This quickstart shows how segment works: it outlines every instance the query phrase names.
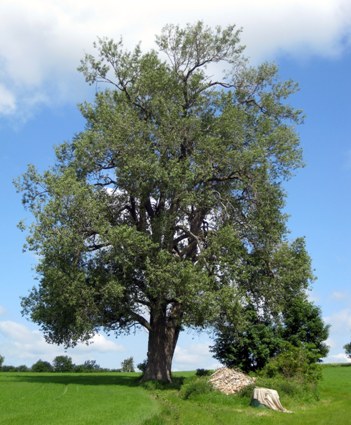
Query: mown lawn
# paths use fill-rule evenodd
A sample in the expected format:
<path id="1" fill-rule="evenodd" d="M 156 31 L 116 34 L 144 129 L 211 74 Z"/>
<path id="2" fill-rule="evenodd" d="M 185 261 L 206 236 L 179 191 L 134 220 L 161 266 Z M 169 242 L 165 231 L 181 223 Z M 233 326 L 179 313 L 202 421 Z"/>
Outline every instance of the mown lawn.
<path id="1" fill-rule="evenodd" d="M 113 425 L 225 425 L 264 425 L 287 424 L 298 425 L 351 425 L 351 366 L 330 366 L 323 369 L 324 378 L 320 385 L 320 400 L 302 401 L 286 396 L 281 396 L 282 405 L 294 413 L 288 414 L 274 412 L 267 409 L 259 409 L 248 406 L 248 398 L 227 396 L 216 393 L 202 394 L 187 400 L 180 398 L 178 389 L 163 389 L 145 388 L 138 386 L 138 374 L 58 374 L 6 373 L 0 374 L 0 425 L 7 425 L 84 425 L 96 424 Z M 189 373 L 178 373 L 176 382 L 181 382 L 183 377 L 190 377 Z"/>
<path id="2" fill-rule="evenodd" d="M 137 385 L 137 377 L 132 374 L 49 374 L 21 373 L 1 373 L 0 378 L 0 425 L 109 425 L 140 425 L 149 417 L 156 415 L 160 410 L 160 405 L 151 394 Z"/>

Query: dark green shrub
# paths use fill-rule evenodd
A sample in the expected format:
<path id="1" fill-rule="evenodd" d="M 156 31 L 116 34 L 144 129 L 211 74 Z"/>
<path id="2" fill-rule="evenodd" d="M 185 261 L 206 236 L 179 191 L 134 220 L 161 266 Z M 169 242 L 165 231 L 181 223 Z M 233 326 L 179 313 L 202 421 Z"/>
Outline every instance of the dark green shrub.
<path id="1" fill-rule="evenodd" d="M 252 385 L 248 385 L 241 389 L 237 394 L 240 397 L 247 398 L 251 398 L 253 393 L 254 387 L 255 389 L 256 384 L 250 384 Z"/>
<path id="2" fill-rule="evenodd" d="M 62 355 L 63 356 L 57 356 L 53 361 L 53 365 L 55 373 L 56 372 L 70 372 L 74 371 L 74 365 L 72 361 L 71 357 Z"/>
<path id="3" fill-rule="evenodd" d="M 317 360 L 314 352 L 307 347 L 298 347 L 287 345 L 284 352 L 269 361 L 265 368 L 261 371 L 260 376 L 256 382 L 257 386 L 261 386 L 275 389 L 280 394 L 284 394 L 289 397 L 296 399 L 307 400 L 318 400 L 319 396 L 317 383 L 322 376 L 322 366 L 316 362 Z"/>
<path id="4" fill-rule="evenodd" d="M 262 315 L 257 311 L 257 307 L 250 304 L 245 307 L 241 313 L 242 317 L 240 324 L 236 324 L 231 314 L 224 315 L 215 328 L 215 343 L 211 348 L 215 358 L 228 367 L 236 367 L 247 373 L 251 371 L 258 371 L 263 369 L 270 360 L 282 352 L 287 344 L 297 347 L 302 346 L 306 347 L 317 361 L 326 356 L 329 350 L 325 342 L 328 336 L 329 328 L 323 321 L 320 309 L 306 298 L 303 285 L 303 291 L 288 297 L 285 305 L 280 315 Z M 301 252 L 301 246 L 296 252 Z M 304 272 L 301 279 L 305 279 Z M 237 317 L 236 310 L 233 317 Z"/>
<path id="5" fill-rule="evenodd" d="M 186 400 L 194 397 L 195 396 L 202 394 L 206 394 L 212 391 L 213 391 L 213 389 L 211 385 L 208 381 L 207 379 L 199 379 L 198 377 L 198 379 L 190 381 L 182 386 L 179 394 L 182 399 Z"/>
<path id="6" fill-rule="evenodd" d="M 88 373 L 102 371 L 101 367 L 97 364 L 95 360 L 88 360 L 83 363 L 85 364 L 75 365 L 74 366 L 74 372 L 81 373 Z"/>
<path id="7" fill-rule="evenodd" d="M 21 365 L 16 367 L 16 371 L 21 372 L 28 372 L 29 370 L 29 368 L 25 365 Z"/>
<path id="8" fill-rule="evenodd" d="M 144 362 L 138 364 L 137 367 L 142 373 L 144 373 L 147 367 L 147 360 L 142 361 Z"/>
<path id="9" fill-rule="evenodd" d="M 15 366 L 9 365 L 3 365 L 1 369 L 2 372 L 15 372 L 17 371 Z"/>
<path id="10" fill-rule="evenodd" d="M 280 376 L 286 379 L 290 379 L 295 380 L 303 384 L 306 383 L 316 383 L 322 376 L 321 366 L 316 363 L 316 359 L 314 353 L 306 347 L 296 347 L 291 345 L 287 345 L 285 351 L 269 361 L 263 370 L 261 375 L 271 378 Z"/>
<path id="11" fill-rule="evenodd" d="M 201 368 L 196 370 L 196 376 L 202 377 L 203 376 L 208 376 L 212 374 L 213 372 L 213 371 L 205 369 L 201 369 Z"/>
<path id="12" fill-rule="evenodd" d="M 53 370 L 53 369 L 52 365 L 48 362 L 47 361 L 43 361 L 39 359 L 37 362 L 32 365 L 31 370 L 33 372 L 52 372 Z"/>
<path id="13" fill-rule="evenodd" d="M 319 395 L 318 388 L 316 383 L 307 382 L 301 383 L 300 381 L 292 379 L 287 379 L 281 376 L 277 376 L 273 378 L 261 377 L 256 381 L 257 386 L 275 389 L 279 393 L 280 397 L 284 396 L 295 400 L 308 401 L 312 401 L 319 400 Z"/>

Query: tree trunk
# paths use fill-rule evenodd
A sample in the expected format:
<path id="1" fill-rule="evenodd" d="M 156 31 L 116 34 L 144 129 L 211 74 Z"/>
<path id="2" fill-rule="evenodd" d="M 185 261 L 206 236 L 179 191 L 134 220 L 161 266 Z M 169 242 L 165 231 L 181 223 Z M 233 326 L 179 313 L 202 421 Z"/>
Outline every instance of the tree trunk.
<path id="1" fill-rule="evenodd" d="M 155 315 L 151 315 L 150 322 L 151 329 L 149 333 L 148 347 L 147 366 L 142 379 L 143 381 L 154 380 L 156 381 L 171 382 L 171 370 L 173 357 L 180 330 L 180 326 L 166 316 L 166 311 Z"/>

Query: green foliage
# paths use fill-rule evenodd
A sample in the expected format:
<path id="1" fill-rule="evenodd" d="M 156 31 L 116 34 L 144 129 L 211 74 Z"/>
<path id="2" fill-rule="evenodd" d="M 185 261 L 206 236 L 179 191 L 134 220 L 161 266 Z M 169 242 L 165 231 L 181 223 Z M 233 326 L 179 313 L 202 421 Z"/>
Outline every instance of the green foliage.
<path id="1" fill-rule="evenodd" d="M 147 360 L 142 361 L 144 362 L 138 364 L 137 366 L 137 370 L 138 368 L 143 374 L 146 370 L 147 366 Z"/>
<path id="2" fill-rule="evenodd" d="M 56 356 L 53 361 L 53 368 L 55 372 L 71 372 L 74 370 L 74 366 L 71 357 L 62 355 L 58 356 Z"/>
<path id="3" fill-rule="evenodd" d="M 123 43 L 101 38 L 96 44 L 97 56 L 86 55 L 79 68 L 89 84 L 108 83 L 106 90 L 98 90 L 93 104 L 84 103 L 80 108 L 87 127 L 72 140 L 57 147 L 55 165 L 40 175 L 32 164 L 16 185 L 23 194 L 23 202 L 36 218 L 29 230 L 26 248 L 38 254 L 39 285 L 22 300 L 23 313 L 39 324 L 49 342 L 74 346 L 78 341 L 87 340 L 101 327 L 114 332 L 129 332 L 133 326 L 143 326 L 158 343 L 150 344 L 147 367 L 155 376 L 169 377 L 175 344 L 183 326 L 205 327 L 214 323 L 223 307 L 235 307 L 239 315 L 241 306 L 250 303 L 279 307 L 284 296 L 293 293 L 302 270 L 293 264 L 307 253 L 298 251 L 299 241 L 292 244 L 297 257 L 285 258 L 291 250 L 283 241 L 286 234 L 286 217 L 282 211 L 285 195 L 281 184 L 301 163 L 301 153 L 295 126 L 301 122 L 301 112 L 288 105 L 287 98 L 297 90 L 296 83 L 279 81 L 277 66 L 266 63 L 255 68 L 248 66 L 235 26 L 210 28 L 200 22 L 182 28 L 168 24 L 156 39 L 157 49 L 143 53 L 138 45 L 132 52 L 125 49 Z M 223 77 L 213 78 L 207 70 L 209 64 L 223 69 Z M 306 284 L 310 278 L 307 266 Z M 168 370 L 160 372 L 161 364 Z"/>
<path id="4" fill-rule="evenodd" d="M 3 365 L 1 369 L 1 372 L 16 372 L 16 367 L 11 365 Z"/>
<path id="5" fill-rule="evenodd" d="M 95 360 L 87 360 L 82 364 L 78 365 L 74 365 L 73 369 L 74 369 L 75 372 L 82 373 L 97 372 L 101 370 L 101 368 L 97 363 Z"/>
<path id="6" fill-rule="evenodd" d="M 211 385 L 208 381 L 208 379 L 202 379 L 198 378 L 196 379 L 192 379 L 188 382 L 184 383 L 180 390 L 179 395 L 183 400 L 187 400 L 203 394 L 206 394 L 212 391 L 213 391 L 213 389 Z"/>
<path id="7" fill-rule="evenodd" d="M 283 311 L 283 326 L 281 329 L 281 335 L 283 340 L 297 347 L 302 345 L 312 353 L 310 354 L 316 361 L 320 361 L 320 359 L 327 356 L 329 349 L 325 342 L 328 337 L 329 331 L 329 325 L 327 325 L 323 322 L 321 310 L 311 302 L 307 300 L 304 296 L 293 296 L 286 300 L 285 307 Z"/>
<path id="8" fill-rule="evenodd" d="M 203 376 L 208 376 L 212 374 L 213 372 L 214 371 L 200 368 L 196 370 L 196 376 L 202 377 Z"/>
<path id="9" fill-rule="evenodd" d="M 251 401 L 253 393 L 253 391 L 256 386 L 261 386 L 254 383 L 253 383 L 242 388 L 236 395 L 239 397 L 241 397 L 246 399 L 249 401 Z M 272 388 L 270 385 L 269 388 Z"/>
<path id="10" fill-rule="evenodd" d="M 1 369 L 1 368 L 3 364 L 5 359 L 4 356 L 0 355 L 0 371 Z"/>
<path id="11" fill-rule="evenodd" d="M 343 347 L 347 356 L 350 358 L 351 358 L 351 342 L 347 344 Z"/>
<path id="12" fill-rule="evenodd" d="M 49 362 L 45 361 L 39 359 L 37 362 L 32 365 L 31 370 L 33 372 L 52 372 L 54 368 L 53 367 Z"/>
<path id="13" fill-rule="evenodd" d="M 280 376 L 286 380 L 295 380 L 301 384 L 310 383 L 315 383 L 322 377 L 322 371 L 320 365 L 316 363 L 315 353 L 307 348 L 302 346 L 297 347 L 287 344 L 284 350 L 277 356 L 269 361 L 263 370 L 263 375 L 271 378 L 273 377 Z"/>
<path id="14" fill-rule="evenodd" d="M 121 372 L 135 372 L 134 365 L 134 361 L 133 357 L 130 357 L 122 361 L 121 366 Z"/>
<path id="15" fill-rule="evenodd" d="M 215 358 L 228 367 L 236 367 L 246 372 L 262 369 L 269 359 L 277 354 L 282 342 L 270 318 L 261 318 L 252 306 L 247 306 L 244 310 L 241 316 L 242 320 L 241 324 L 236 325 L 228 321 L 219 323 L 217 327 L 215 343 L 211 348 Z"/>
<path id="16" fill-rule="evenodd" d="M 270 261 L 276 263 L 274 267 L 274 279 L 281 279 L 285 290 L 276 303 L 267 302 L 261 297 L 255 302 L 254 296 L 246 306 L 241 308 L 240 323 L 238 319 L 237 307 L 233 309 L 224 307 L 216 326 L 216 339 L 212 350 L 218 360 L 230 367 L 238 367 L 246 372 L 262 369 L 270 359 L 281 353 L 287 343 L 297 347 L 302 346 L 310 351 L 310 355 L 317 361 L 328 354 L 328 348 L 324 341 L 328 338 L 329 326 L 323 322 L 320 309 L 307 299 L 306 290 L 313 278 L 309 257 L 305 249 L 304 242 L 301 238 L 292 244 L 284 243 L 279 247 Z M 263 270 L 259 269 L 255 272 L 261 274 Z"/>
<path id="17" fill-rule="evenodd" d="M 257 379 L 257 386 L 275 389 L 278 393 L 281 399 L 292 401 L 296 403 L 307 403 L 321 400 L 320 399 L 320 392 L 318 386 L 316 382 L 301 382 L 300 380 L 292 379 L 286 379 L 281 375 L 277 375 L 270 378 L 266 376 L 263 376 Z"/>
<path id="18" fill-rule="evenodd" d="M 16 367 L 17 371 L 20 372 L 28 372 L 30 369 L 25 365 L 20 365 Z"/>
<path id="19" fill-rule="evenodd" d="M 14 366 L 10 365 L 3 365 L 0 369 L 1 372 L 27 372 L 31 370 L 25 365 Z"/>

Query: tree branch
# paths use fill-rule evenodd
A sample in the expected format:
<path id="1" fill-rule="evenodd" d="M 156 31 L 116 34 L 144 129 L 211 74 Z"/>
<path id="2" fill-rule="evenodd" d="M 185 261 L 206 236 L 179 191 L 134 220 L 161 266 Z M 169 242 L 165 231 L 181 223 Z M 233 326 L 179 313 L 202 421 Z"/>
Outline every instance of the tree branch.
<path id="1" fill-rule="evenodd" d="M 130 313 L 132 319 L 133 319 L 146 329 L 149 331 L 151 331 L 151 326 L 150 324 L 144 317 L 137 313 L 133 312 Z"/>

